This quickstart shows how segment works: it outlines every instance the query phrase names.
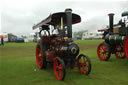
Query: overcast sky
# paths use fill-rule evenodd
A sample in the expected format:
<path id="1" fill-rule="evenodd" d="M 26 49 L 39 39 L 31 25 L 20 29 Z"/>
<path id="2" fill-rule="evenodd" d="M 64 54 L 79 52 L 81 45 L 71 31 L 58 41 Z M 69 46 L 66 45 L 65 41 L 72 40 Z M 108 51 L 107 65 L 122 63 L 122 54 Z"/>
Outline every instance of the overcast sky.
<path id="1" fill-rule="evenodd" d="M 81 23 L 77 24 L 73 26 L 73 31 L 86 30 L 93 31 L 91 32 L 96 32 L 97 29 L 101 29 L 105 26 L 108 25 L 108 18 L 107 14 L 110 13 L 115 13 L 114 19 L 115 18 L 114 22 L 117 23 L 118 21 L 121 17 L 121 13 L 124 11 L 128 11 L 128 0 L 89 0 L 88 1 L 84 0 L 45 0 L 3 0 L 2 2 L 0 12 L 1 10 L 1 21 L 0 19 L 1 27 L 0 29 L 2 33 L 3 32 L 12 33 L 17 35 L 28 34 L 35 31 L 32 30 L 33 23 L 34 25 L 44 19 L 52 13 L 57 12 L 63 12 L 66 8 L 70 8 L 74 11 L 72 12 L 80 15 L 82 19 Z"/>

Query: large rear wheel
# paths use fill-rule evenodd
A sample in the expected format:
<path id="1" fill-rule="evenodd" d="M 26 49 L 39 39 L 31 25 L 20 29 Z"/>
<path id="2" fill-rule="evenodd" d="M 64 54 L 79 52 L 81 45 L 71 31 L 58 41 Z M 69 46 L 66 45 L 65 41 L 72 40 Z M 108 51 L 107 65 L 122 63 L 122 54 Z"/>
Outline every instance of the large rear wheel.
<path id="1" fill-rule="evenodd" d="M 36 48 L 36 60 L 38 68 L 42 69 L 46 67 L 46 61 L 44 57 L 44 53 L 41 49 L 41 47 L 38 43 L 37 45 Z"/>
<path id="2" fill-rule="evenodd" d="M 55 75 L 58 80 L 64 80 L 66 72 L 65 70 L 65 66 L 64 62 L 61 58 L 57 57 L 56 57 L 54 61 L 54 71 Z"/>
<path id="3" fill-rule="evenodd" d="M 84 75 L 88 75 L 91 71 L 91 62 L 88 56 L 84 55 L 85 54 L 80 54 L 77 59 L 77 66 L 80 73 Z"/>
<path id="4" fill-rule="evenodd" d="M 128 60 L 128 36 L 126 36 L 126 39 L 124 44 L 124 48 L 125 54 Z"/>
<path id="5" fill-rule="evenodd" d="M 100 60 L 107 61 L 110 57 L 111 53 L 110 52 L 110 48 L 109 44 L 108 44 L 104 42 L 102 43 L 98 46 L 97 50 L 98 58 L 99 56 Z"/>

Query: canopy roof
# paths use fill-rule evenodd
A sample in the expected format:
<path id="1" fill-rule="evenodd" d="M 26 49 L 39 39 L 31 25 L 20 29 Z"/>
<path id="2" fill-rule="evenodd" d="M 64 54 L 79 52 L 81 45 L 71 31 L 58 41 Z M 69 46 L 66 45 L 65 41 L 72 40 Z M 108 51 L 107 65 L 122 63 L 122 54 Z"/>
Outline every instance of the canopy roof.
<path id="1" fill-rule="evenodd" d="M 42 26 L 42 25 L 46 25 L 46 24 L 50 25 L 54 25 L 55 26 L 61 23 L 61 16 L 63 18 L 63 22 L 65 25 L 67 20 L 66 17 L 66 13 L 64 12 L 57 12 L 59 13 L 55 13 L 49 16 L 45 19 L 43 20 L 39 23 L 33 26 L 33 29 L 35 29 Z M 81 17 L 79 15 L 72 13 L 72 24 L 75 24 L 80 22 L 81 21 Z"/>
<path id="2" fill-rule="evenodd" d="M 122 16 L 128 16 L 128 11 L 126 11 L 122 13 Z"/>

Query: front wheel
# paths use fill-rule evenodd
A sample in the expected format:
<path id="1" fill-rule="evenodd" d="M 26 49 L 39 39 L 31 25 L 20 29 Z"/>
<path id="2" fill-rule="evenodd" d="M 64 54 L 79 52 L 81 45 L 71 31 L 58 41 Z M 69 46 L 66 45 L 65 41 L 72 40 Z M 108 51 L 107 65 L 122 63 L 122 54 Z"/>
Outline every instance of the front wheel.
<path id="1" fill-rule="evenodd" d="M 65 66 L 64 62 L 61 58 L 57 57 L 56 57 L 54 61 L 54 73 L 57 79 L 60 80 L 64 80 L 66 72 L 65 70 Z"/>
<path id="2" fill-rule="evenodd" d="M 107 61 L 110 57 L 111 53 L 110 52 L 110 48 L 109 44 L 108 44 L 104 42 L 102 43 L 98 46 L 97 50 L 98 58 L 99 56 L 100 60 Z"/>
<path id="3" fill-rule="evenodd" d="M 85 54 L 80 54 L 77 59 L 77 66 L 80 73 L 84 75 L 88 75 L 91 71 L 91 62 L 88 56 L 84 55 Z"/>

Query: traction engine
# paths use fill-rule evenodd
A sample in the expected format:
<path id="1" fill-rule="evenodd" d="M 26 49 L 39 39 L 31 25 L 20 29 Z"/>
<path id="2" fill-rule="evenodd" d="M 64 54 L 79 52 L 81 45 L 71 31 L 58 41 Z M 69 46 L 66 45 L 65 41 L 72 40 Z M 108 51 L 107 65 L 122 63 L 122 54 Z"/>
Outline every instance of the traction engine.
<path id="1" fill-rule="evenodd" d="M 75 24 L 81 22 L 81 17 L 78 15 L 74 13 L 73 14 L 71 9 L 66 9 L 65 12 L 60 12 L 54 13 L 49 16 L 45 19 L 43 20 L 39 23 L 33 26 L 33 29 L 39 28 L 40 30 L 39 34 L 40 38 L 40 40 L 36 47 L 36 59 L 38 68 L 43 69 L 45 69 L 46 68 L 48 63 L 53 63 L 54 73 L 57 79 L 60 80 L 64 80 L 66 73 L 66 68 L 71 68 L 71 69 L 75 67 L 75 65 L 77 65 L 79 72 L 84 75 L 88 75 L 90 73 L 91 69 L 91 64 L 90 60 L 88 56 L 84 54 L 79 54 L 79 46 L 73 41 L 72 36 L 72 24 Z"/>
<path id="2" fill-rule="evenodd" d="M 104 30 L 100 30 L 100 31 L 104 31 L 103 36 L 104 42 L 99 45 L 97 49 L 97 52 L 98 56 L 101 60 L 105 60 L 106 61 L 110 58 L 111 54 L 115 54 L 116 57 L 122 59 L 126 57 L 127 57 L 128 60 L 128 10 L 127 12 L 123 12 L 122 15 L 124 18 L 123 18 L 124 20 L 121 19 L 117 24 L 113 24 L 113 18 L 114 14 L 113 13 L 109 14 L 109 29 Z"/>

